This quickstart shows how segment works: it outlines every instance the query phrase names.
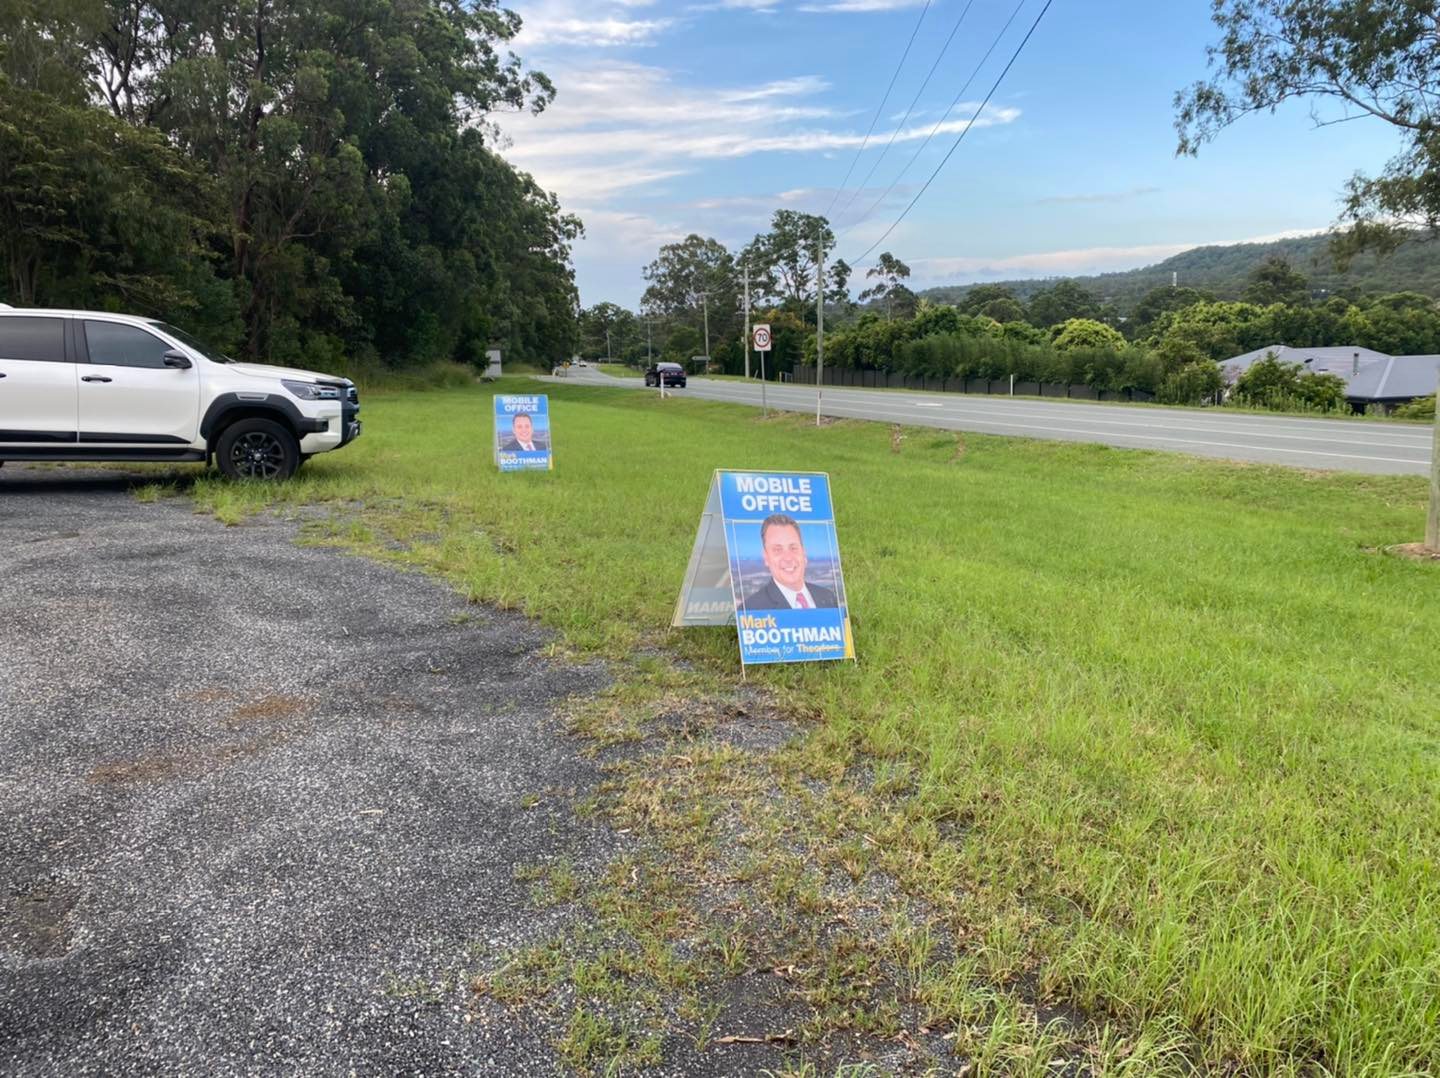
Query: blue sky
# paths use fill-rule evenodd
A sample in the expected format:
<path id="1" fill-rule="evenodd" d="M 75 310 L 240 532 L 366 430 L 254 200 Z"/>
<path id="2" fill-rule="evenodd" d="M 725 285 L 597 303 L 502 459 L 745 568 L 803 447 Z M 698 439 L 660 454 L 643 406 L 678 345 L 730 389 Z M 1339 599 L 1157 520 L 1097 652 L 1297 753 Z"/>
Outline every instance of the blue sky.
<path id="1" fill-rule="evenodd" d="M 510 0 L 526 22 L 514 51 L 555 80 L 560 96 L 542 116 L 498 116 L 508 159 L 532 173 L 588 226 L 574 253 L 583 305 L 609 300 L 635 308 L 645 285 L 640 271 L 662 245 L 696 231 L 737 248 L 762 230 L 776 207 L 828 214 L 841 236 L 838 254 L 852 263 L 894 222 L 976 110 L 1045 0 L 1028 0 L 941 130 L 900 175 L 973 72 L 1020 0 L 974 0 L 910 118 L 901 122 L 967 0 L 931 0 L 905 66 L 847 185 L 841 187 L 924 6 L 924 0 Z M 1191 246 L 1275 237 L 1325 228 L 1334 220 L 1340 191 L 1353 171 L 1376 171 L 1399 145 L 1385 124 L 1367 120 L 1316 128 L 1307 103 L 1243 121 L 1193 159 L 1174 156 L 1173 93 L 1206 73 L 1205 46 L 1216 38 L 1205 0 L 1056 0 L 1029 45 L 922 200 L 880 246 L 912 265 L 914 287 L 1014 277 L 1096 272 L 1150 264 Z M 1338 117 L 1335 106 L 1321 104 L 1321 117 Z M 872 180 L 852 197 L 877 160 Z"/>

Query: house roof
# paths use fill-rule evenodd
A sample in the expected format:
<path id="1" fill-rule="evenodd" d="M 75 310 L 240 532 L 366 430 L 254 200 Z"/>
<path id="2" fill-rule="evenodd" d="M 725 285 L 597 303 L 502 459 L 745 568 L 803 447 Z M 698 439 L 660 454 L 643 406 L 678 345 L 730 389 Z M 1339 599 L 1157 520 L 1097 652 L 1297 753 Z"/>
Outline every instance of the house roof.
<path id="1" fill-rule="evenodd" d="M 1273 353 L 1283 363 L 1300 364 L 1307 372 L 1337 375 L 1346 383 L 1345 395 L 1347 399 L 1359 401 L 1390 401 L 1409 400 L 1436 392 L 1440 371 L 1440 355 L 1393 356 L 1374 350 L 1352 346 L 1340 346 L 1309 348 L 1273 345 L 1237 356 L 1220 364 L 1227 381 L 1233 382 L 1254 363 Z"/>
<path id="2" fill-rule="evenodd" d="M 1437 391 L 1437 382 L 1440 378 L 1440 355 L 1391 356 L 1384 362 L 1363 367 L 1359 375 L 1351 380 L 1346 392 L 1347 398 L 1377 401 L 1406 400 L 1427 396 Z"/>
<path id="3" fill-rule="evenodd" d="M 1360 374 L 1373 365 L 1391 360 L 1390 355 L 1374 350 L 1353 346 L 1340 346 L 1304 348 L 1281 345 L 1272 345 L 1255 350 L 1222 362 L 1221 367 L 1231 382 L 1256 362 L 1273 353 L 1281 362 L 1299 364 L 1308 372 L 1334 374 L 1349 382 L 1355 376 L 1356 358 L 1358 356 Z"/>

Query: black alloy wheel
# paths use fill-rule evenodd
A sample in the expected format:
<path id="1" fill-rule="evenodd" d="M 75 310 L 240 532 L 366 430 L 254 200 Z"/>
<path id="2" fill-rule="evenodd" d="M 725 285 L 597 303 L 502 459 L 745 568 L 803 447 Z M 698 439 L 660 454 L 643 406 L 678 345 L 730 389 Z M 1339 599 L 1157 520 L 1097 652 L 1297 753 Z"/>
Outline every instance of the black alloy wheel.
<path id="1" fill-rule="evenodd" d="M 239 420 L 223 432 L 217 444 L 216 458 L 220 471 L 229 478 L 274 481 L 286 479 L 293 475 L 300 463 L 299 446 L 293 434 L 280 424 L 270 420 L 256 418 Z"/>

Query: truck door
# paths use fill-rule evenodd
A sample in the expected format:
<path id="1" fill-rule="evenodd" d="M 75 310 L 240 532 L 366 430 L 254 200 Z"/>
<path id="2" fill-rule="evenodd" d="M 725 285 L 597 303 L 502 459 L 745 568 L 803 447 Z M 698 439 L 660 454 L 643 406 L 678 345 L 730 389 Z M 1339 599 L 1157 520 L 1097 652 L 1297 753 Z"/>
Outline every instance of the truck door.
<path id="1" fill-rule="evenodd" d="M 0 445 L 40 451 L 77 443 L 77 404 L 78 396 L 76 364 L 68 359 L 65 346 L 66 319 L 60 316 L 0 315 Z"/>
<path id="2" fill-rule="evenodd" d="M 79 438 L 82 443 L 139 446 L 177 446 L 191 443 L 197 437 L 200 373 L 197 368 L 177 369 L 165 365 L 163 357 L 173 346 L 139 326 L 88 318 L 77 324 L 82 326 L 89 363 L 79 365 Z"/>

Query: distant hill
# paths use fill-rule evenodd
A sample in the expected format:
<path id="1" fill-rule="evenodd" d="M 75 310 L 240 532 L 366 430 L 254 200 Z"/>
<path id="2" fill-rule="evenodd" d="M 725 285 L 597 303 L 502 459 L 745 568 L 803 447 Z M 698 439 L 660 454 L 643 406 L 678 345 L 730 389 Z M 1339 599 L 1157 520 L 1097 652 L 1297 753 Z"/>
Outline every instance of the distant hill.
<path id="1" fill-rule="evenodd" d="M 1099 275 L 987 282 L 1010 288 L 1022 301 L 1064 279 L 1071 280 L 1128 313 L 1151 288 L 1170 284 L 1175 273 L 1180 285 L 1209 291 L 1224 299 L 1238 299 L 1254 269 L 1270 256 L 1282 256 L 1310 280 L 1313 295 L 1413 291 L 1440 298 L 1440 242 L 1418 239 L 1405 244 L 1394 255 L 1381 260 L 1370 254 L 1356 259 L 1344 275 L 1336 271 L 1329 256 L 1327 235 L 1321 235 L 1264 243 L 1198 247 L 1151 266 Z M 918 294 L 938 303 L 956 303 L 973 285 L 933 287 Z"/>

